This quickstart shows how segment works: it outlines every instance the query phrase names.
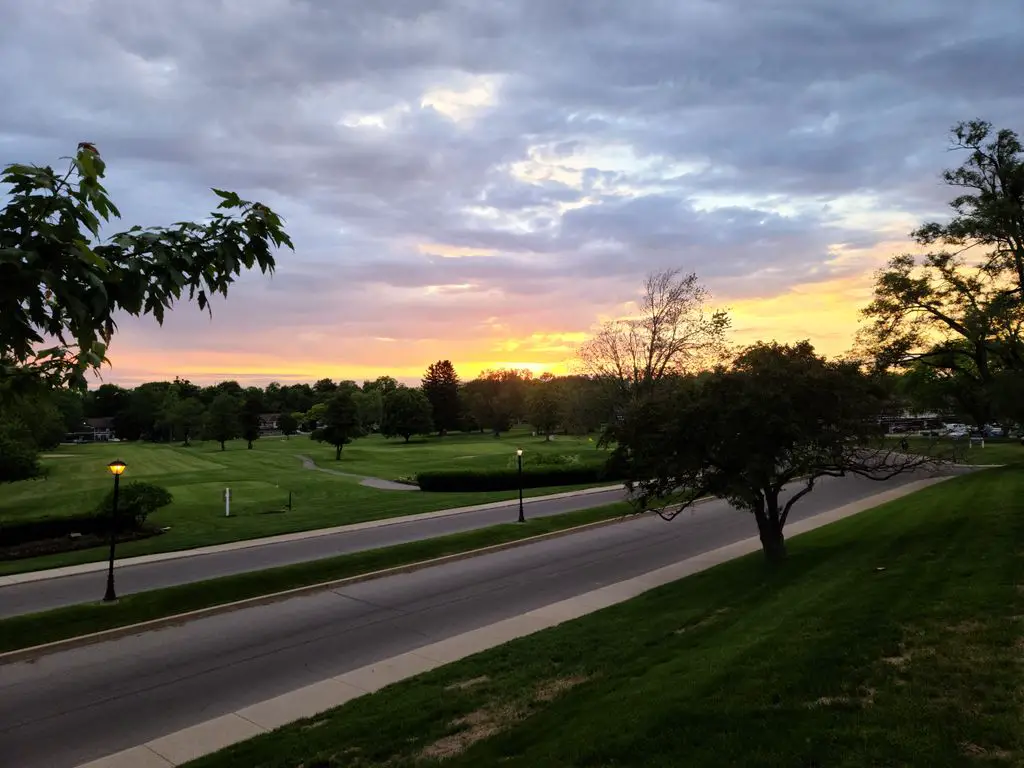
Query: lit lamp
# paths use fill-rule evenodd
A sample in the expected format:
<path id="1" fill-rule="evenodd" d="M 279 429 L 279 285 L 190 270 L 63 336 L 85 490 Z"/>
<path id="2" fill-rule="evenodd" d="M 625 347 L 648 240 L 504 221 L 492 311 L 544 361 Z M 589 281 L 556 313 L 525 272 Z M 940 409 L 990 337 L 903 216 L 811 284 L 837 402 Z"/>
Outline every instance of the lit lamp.
<path id="1" fill-rule="evenodd" d="M 522 523 L 525 522 L 523 503 L 523 492 L 522 469 L 522 459 L 523 453 L 522 449 L 517 449 L 516 453 L 517 455 L 519 495 L 519 511 L 518 522 Z"/>
<path id="2" fill-rule="evenodd" d="M 119 489 L 119 478 L 126 468 L 125 462 L 116 459 L 108 465 L 108 469 L 114 477 L 114 488 L 110 526 L 110 540 L 109 559 L 106 589 L 103 602 L 113 602 L 117 600 L 114 583 L 114 565 L 117 528 L 117 513 Z"/>

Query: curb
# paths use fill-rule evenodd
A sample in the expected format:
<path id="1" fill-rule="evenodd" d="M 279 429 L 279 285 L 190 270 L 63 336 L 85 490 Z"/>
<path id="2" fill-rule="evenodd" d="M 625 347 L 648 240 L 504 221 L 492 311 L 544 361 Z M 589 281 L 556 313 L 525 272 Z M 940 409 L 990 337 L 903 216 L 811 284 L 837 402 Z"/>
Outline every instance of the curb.
<path id="1" fill-rule="evenodd" d="M 223 543 L 190 549 L 143 555 L 118 560 L 115 567 L 123 568 L 273 545 L 339 534 L 359 530 L 379 528 L 406 523 L 516 506 L 519 500 L 514 499 L 446 509 L 322 528 Z M 69 566 L 0 575 L 0 589 L 38 581 L 42 581 L 103 571 L 107 569 L 106 561 L 96 561 Z M 536 502 L 551 501 L 623 490 L 625 486 L 620 484 L 612 486 L 603 486 L 540 496 L 524 497 L 524 505 Z"/>
<path id="2" fill-rule="evenodd" d="M 110 629 L 0 653 L 0 666 L 25 661 L 32 661 L 52 653 L 69 650 L 207 617 L 277 602 L 295 597 L 394 575 L 398 575 L 505 550 L 615 524 L 643 516 L 626 514 L 621 516 L 534 536 L 375 571 L 271 593 Z M 714 499 L 710 497 L 696 501 L 692 506 L 696 507 Z"/>

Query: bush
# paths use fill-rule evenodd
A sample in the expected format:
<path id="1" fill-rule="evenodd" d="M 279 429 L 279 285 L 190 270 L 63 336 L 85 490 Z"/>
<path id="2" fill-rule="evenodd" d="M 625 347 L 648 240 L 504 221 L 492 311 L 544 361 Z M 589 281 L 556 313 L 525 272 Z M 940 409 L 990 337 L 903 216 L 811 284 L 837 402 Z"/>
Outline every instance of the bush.
<path id="1" fill-rule="evenodd" d="M 40 475 L 40 468 L 36 447 L 27 431 L 19 425 L 0 423 L 0 482 L 13 482 L 32 478 Z"/>
<path id="2" fill-rule="evenodd" d="M 140 481 L 135 481 L 127 484 L 120 491 L 118 506 L 118 512 L 119 522 L 131 517 L 134 522 L 133 528 L 141 528 L 145 522 L 149 514 L 173 502 L 173 495 L 163 487 Z M 112 512 L 113 500 L 113 490 L 111 490 L 97 508 L 96 514 L 102 517 L 109 518 Z"/>
<path id="3" fill-rule="evenodd" d="M 441 470 L 420 472 L 416 477 L 422 491 L 443 492 L 466 492 L 512 490 L 519 488 L 519 477 L 517 469 Z M 606 463 L 594 464 L 578 464 L 523 467 L 522 486 L 529 488 L 597 483 L 622 479 L 623 475 L 610 469 Z"/>

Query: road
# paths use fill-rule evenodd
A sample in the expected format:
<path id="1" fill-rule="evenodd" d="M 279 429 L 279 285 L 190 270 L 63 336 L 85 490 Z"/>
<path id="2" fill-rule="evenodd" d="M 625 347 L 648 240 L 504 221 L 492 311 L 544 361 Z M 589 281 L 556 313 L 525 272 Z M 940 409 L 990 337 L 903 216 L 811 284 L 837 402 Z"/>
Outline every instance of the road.
<path id="1" fill-rule="evenodd" d="M 633 577 L 757 534 L 751 517 L 712 500 L 668 523 L 654 517 L 633 518 L 621 523 L 469 559 L 224 614 L 113 641 L 52 654 L 33 661 L 0 666 L 0 753 L 3 764 L 23 768 L 69 768 L 344 672 L 613 583 Z M 794 508 L 792 519 L 806 518 L 919 478 L 910 475 L 882 484 L 858 478 L 828 479 Z"/>
<path id="2" fill-rule="evenodd" d="M 517 506 L 513 501 L 509 506 L 392 524 L 376 528 L 365 529 L 158 562 L 116 567 L 117 594 L 124 595 L 224 576 L 282 566 L 477 529 L 517 520 Z M 106 572 L 87 573 L 9 586 L 0 588 L 0 619 L 75 604 L 98 601 L 104 594 Z M 564 498 L 529 502 L 523 507 L 529 517 L 544 517 L 613 503 L 626 499 L 625 491 L 616 490 Z"/>

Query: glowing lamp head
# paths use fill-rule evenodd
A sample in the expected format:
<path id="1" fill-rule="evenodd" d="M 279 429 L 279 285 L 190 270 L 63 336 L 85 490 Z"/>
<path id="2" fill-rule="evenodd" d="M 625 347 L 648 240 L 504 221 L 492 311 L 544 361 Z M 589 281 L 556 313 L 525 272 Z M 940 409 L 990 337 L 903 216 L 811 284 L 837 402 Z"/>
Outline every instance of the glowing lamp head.
<path id="1" fill-rule="evenodd" d="M 523 450 L 521 449 L 517 449 L 516 453 L 520 458 L 523 454 Z"/>
<path id="2" fill-rule="evenodd" d="M 117 460 L 112 462 L 108 466 L 109 471 L 114 475 L 117 476 L 121 475 L 125 471 L 126 467 L 125 461 Z"/>

